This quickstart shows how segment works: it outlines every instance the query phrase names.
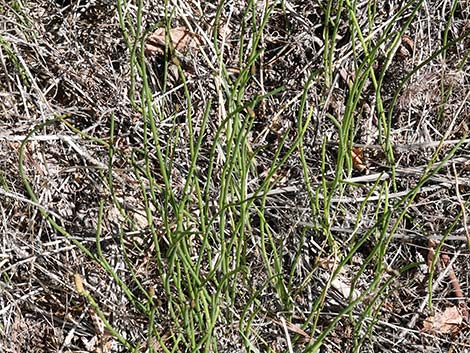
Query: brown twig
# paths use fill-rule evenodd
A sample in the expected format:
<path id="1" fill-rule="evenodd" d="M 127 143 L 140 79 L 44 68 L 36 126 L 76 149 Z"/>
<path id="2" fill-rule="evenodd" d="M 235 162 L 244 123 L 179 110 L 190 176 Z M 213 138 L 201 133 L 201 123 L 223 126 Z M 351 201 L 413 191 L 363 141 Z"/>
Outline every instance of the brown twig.
<path id="1" fill-rule="evenodd" d="M 455 273 L 453 269 L 451 261 L 449 255 L 443 253 L 439 256 L 443 265 L 448 268 L 448 276 L 452 286 L 455 295 L 458 299 L 459 306 L 461 310 L 462 317 L 463 317 L 468 321 L 469 315 L 468 307 L 466 303 L 464 294 L 460 286 L 459 282 Z"/>

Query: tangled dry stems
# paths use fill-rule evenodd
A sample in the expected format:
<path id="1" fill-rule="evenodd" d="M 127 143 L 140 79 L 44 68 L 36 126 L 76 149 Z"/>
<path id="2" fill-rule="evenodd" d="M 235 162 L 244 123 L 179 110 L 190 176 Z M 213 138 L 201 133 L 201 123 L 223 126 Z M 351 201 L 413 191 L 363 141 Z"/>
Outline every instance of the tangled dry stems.
<path id="1" fill-rule="evenodd" d="M 1 103 L 0 149 L 1 157 L 1 265 L 2 347 L 4 351 L 104 351 L 109 332 L 98 334 L 92 305 L 74 288 L 73 276 L 80 273 L 87 289 L 113 327 L 127 340 L 147 351 L 162 349 L 148 338 L 149 317 L 128 298 L 110 274 L 74 245 L 73 240 L 79 240 L 93 255 L 102 250 L 105 260 L 143 306 L 148 300 L 135 283 L 158 296 L 153 327 L 170 347 L 175 327 L 173 302 L 181 293 L 178 287 L 166 288 L 160 270 L 173 271 L 171 233 L 177 224 L 166 224 L 157 207 L 167 205 L 156 144 L 148 144 L 146 154 L 140 154 L 149 136 L 142 113 L 142 83 L 130 66 L 131 54 L 125 45 L 115 3 L 100 1 L 63 4 L 37 0 L 17 8 L 2 0 L 0 89 Z M 220 300 L 221 315 L 215 323 L 214 336 L 219 352 L 246 351 L 246 338 L 253 349 L 273 352 L 305 347 L 309 340 L 290 340 L 288 327 L 275 318 L 287 311 L 292 325 L 304 325 L 314 309 L 320 313 L 313 333 L 310 324 L 302 329 L 316 339 L 355 297 L 342 290 L 342 284 L 361 293 L 374 283 L 377 289 L 354 307 L 349 317 L 341 318 L 322 344 L 325 351 L 350 350 L 355 340 L 364 340 L 363 351 L 438 351 L 443 347 L 464 347 L 469 345 L 465 329 L 452 338 L 421 332 L 420 324 L 428 315 L 424 303 L 428 268 L 419 265 L 397 276 L 394 271 L 425 260 L 428 250 L 427 237 L 444 235 L 451 228 L 445 250 L 455 258 L 454 269 L 466 295 L 468 290 L 465 236 L 468 232 L 469 159 L 467 139 L 427 183 L 408 207 L 403 220 L 395 213 L 385 229 L 371 233 L 342 269 L 339 278 L 326 293 L 322 292 L 340 257 L 346 255 L 357 240 L 380 222 L 380 215 L 412 190 L 425 172 L 440 140 L 447 140 L 436 158 L 437 163 L 469 132 L 469 66 L 464 59 L 470 46 L 468 37 L 413 74 L 400 92 L 396 106 L 392 105 L 394 96 L 407 74 L 442 45 L 439 38 L 450 5 L 426 1 L 406 33 L 415 43 L 410 53 L 384 58 L 390 40 L 384 42 L 371 69 L 378 78 L 384 73 L 379 93 L 370 79 L 366 80 L 355 108 L 354 144 L 363 147 L 372 175 L 391 178 L 391 166 L 379 144 L 379 118 L 376 105 L 378 93 L 383 99 L 385 112 L 392 111 L 390 138 L 395 148 L 396 186 L 386 201 L 379 190 L 368 196 L 374 181 L 355 171 L 350 184 L 328 202 L 319 196 L 319 213 L 313 216 L 297 148 L 273 176 L 269 197 L 254 206 L 263 209 L 262 220 L 254 209 L 249 210 L 250 226 L 245 229 L 245 272 L 234 277 L 237 297 Z M 273 165 L 295 145 L 303 91 L 312 74 L 319 72 L 308 90 L 303 111 L 312 113 L 312 121 L 302 140 L 311 186 L 320 191 L 324 179 L 334 179 L 340 134 L 328 114 L 340 119 L 347 112 L 351 87 L 356 73 L 355 59 L 365 55 L 350 27 L 346 13 L 331 20 L 338 21 L 338 35 L 334 44 L 324 41 L 334 33 L 324 25 L 325 9 L 313 2 L 293 1 L 275 5 L 258 44 L 262 49 L 246 86 L 236 81 L 252 51 L 254 27 L 247 26 L 254 15 L 239 2 L 226 2 L 218 18 L 216 6 L 209 3 L 179 2 L 172 9 L 172 26 L 184 26 L 201 38 L 201 50 L 179 59 L 183 72 L 163 55 L 145 59 L 156 111 L 163 117 L 158 124 L 158 140 L 166 154 L 173 197 L 188 200 L 186 229 L 192 236 L 189 257 L 197 258 L 205 246 L 197 236 L 200 226 L 196 196 L 183 194 L 191 164 L 189 118 L 195 136 L 205 135 L 198 159 L 198 183 L 209 186 L 206 191 L 216 217 L 224 166 L 228 138 L 220 128 L 234 110 L 256 117 L 246 140 L 253 154 L 250 164 L 252 180 L 247 183 L 248 194 L 254 195 Z M 398 30 L 412 12 L 412 7 L 397 18 L 399 4 L 378 4 L 377 15 L 370 24 L 366 2 L 357 4 L 358 25 L 374 44 L 389 24 Z M 266 234 L 257 226 L 264 221 L 272 237 L 267 254 L 281 250 L 282 272 L 294 290 L 286 302 L 271 281 L 258 245 Z M 31 129 L 58 115 L 66 120 L 39 129 L 25 146 L 24 169 L 39 201 L 29 199 L 17 165 L 22 142 Z M 164 25 L 168 12 L 160 2 L 144 1 L 142 14 L 145 31 Z M 460 4 L 448 35 L 454 40 L 468 30 L 468 8 Z M 442 279 L 432 288 L 436 308 L 452 305 L 452 288 Z M 147 202 L 143 191 L 153 182 L 158 185 L 160 206 Z M 158 260 L 146 213 L 151 211 L 161 253 L 169 256 Z M 372 252 L 395 223 L 399 222 L 383 254 Z M 219 92 L 228 91 L 240 95 L 239 107 L 227 104 Z M 376 257 L 391 270 L 378 279 L 371 256 Z M 102 199 L 104 203 L 102 219 L 101 250 L 97 250 L 96 235 Z M 70 236 L 61 235 L 40 213 L 45 210 Z M 148 157 L 154 182 L 134 172 L 144 169 Z M 135 20 L 138 10 L 133 2 L 125 5 L 126 16 Z M 225 76 L 214 43 L 215 34 L 228 72 Z M 202 129 L 207 102 L 214 102 L 206 128 Z M 212 266 L 209 259 L 203 259 L 201 273 L 210 274 Z M 110 163 L 108 140 L 112 134 L 116 151 Z M 218 281 L 208 281 L 206 291 L 216 294 Z M 127 351 L 116 340 L 112 340 L 111 351 Z M 325 229 L 332 233 L 336 246 L 325 238 Z M 221 226 L 217 218 L 211 225 L 215 235 Z M 250 110 L 246 108 L 260 96 L 265 97 Z M 311 308 L 323 294 L 322 307 Z M 189 89 L 185 96 L 182 72 Z M 260 15 L 265 11 L 262 3 L 257 4 Z M 246 327 L 249 338 L 239 335 Z M 210 246 L 221 247 L 215 238 Z M 329 55 L 331 67 L 324 65 Z M 109 130 L 112 119 L 116 130 Z"/>

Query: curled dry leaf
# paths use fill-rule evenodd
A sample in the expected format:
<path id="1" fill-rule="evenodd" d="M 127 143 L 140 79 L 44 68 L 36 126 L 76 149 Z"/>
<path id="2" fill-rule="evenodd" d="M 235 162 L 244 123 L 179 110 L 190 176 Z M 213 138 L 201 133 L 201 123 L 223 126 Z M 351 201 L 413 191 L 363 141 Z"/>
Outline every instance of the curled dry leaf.
<path id="1" fill-rule="evenodd" d="M 448 333 L 455 334 L 460 330 L 463 320 L 462 316 L 460 312 L 457 307 L 453 306 L 445 309 L 445 311 L 441 313 L 437 313 L 435 316 L 431 316 L 426 319 L 423 323 L 423 330 L 427 332 L 434 333 Z"/>
<path id="2" fill-rule="evenodd" d="M 353 165 L 354 169 L 355 169 L 362 173 L 368 174 L 369 171 L 367 166 L 365 163 L 365 159 L 362 152 L 362 149 L 358 148 L 352 148 L 351 153 Z"/>
<path id="3" fill-rule="evenodd" d="M 398 54 L 403 58 L 412 56 L 414 48 L 414 43 L 413 39 L 409 36 L 405 34 L 405 35 L 402 36 L 401 40 L 401 44 L 398 50 Z"/>
<path id="4" fill-rule="evenodd" d="M 200 38 L 194 33 L 183 27 L 178 27 L 170 29 L 169 34 L 168 44 L 171 51 L 175 50 L 179 52 L 184 53 L 191 49 L 196 49 L 201 43 Z M 167 37 L 166 28 L 160 28 L 147 38 L 145 45 L 145 55 L 164 55 Z"/>

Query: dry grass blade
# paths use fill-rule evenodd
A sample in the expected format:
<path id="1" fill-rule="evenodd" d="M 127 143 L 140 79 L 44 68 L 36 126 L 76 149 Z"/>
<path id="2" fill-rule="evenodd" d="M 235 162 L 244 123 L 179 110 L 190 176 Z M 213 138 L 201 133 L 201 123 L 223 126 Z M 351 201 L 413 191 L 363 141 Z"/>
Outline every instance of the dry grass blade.
<path id="1" fill-rule="evenodd" d="M 294 333 L 297 334 L 302 337 L 301 340 L 302 343 L 312 342 L 313 339 L 303 330 L 297 325 L 291 323 L 286 321 L 283 317 L 280 322 L 274 319 L 270 319 L 270 320 L 286 330 Z M 287 331 L 286 334 L 288 334 Z"/>

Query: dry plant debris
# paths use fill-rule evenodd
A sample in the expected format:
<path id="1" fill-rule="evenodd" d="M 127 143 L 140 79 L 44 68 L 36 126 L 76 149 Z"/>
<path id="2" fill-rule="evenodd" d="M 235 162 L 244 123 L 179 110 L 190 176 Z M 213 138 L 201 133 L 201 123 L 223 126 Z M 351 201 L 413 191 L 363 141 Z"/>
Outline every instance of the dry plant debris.
<path id="1" fill-rule="evenodd" d="M 369 169 L 365 163 L 365 158 L 363 155 L 363 150 L 360 148 L 352 148 L 351 153 L 352 160 L 353 164 L 353 167 L 360 172 L 367 174 L 369 173 Z"/>
<path id="2" fill-rule="evenodd" d="M 423 328 L 425 331 L 437 334 L 443 334 L 450 333 L 455 335 L 457 333 L 462 329 L 463 318 L 458 308 L 454 306 L 448 307 L 442 312 L 436 313 L 436 315 L 428 317 L 423 323 Z"/>
<path id="3" fill-rule="evenodd" d="M 193 33 L 184 27 L 177 27 L 169 30 L 167 34 L 166 28 L 159 28 L 146 39 L 145 46 L 145 53 L 148 55 L 164 55 L 166 47 L 168 42 L 168 47 L 171 53 L 175 50 L 182 53 L 192 49 L 195 50 L 202 44 L 197 34 Z"/>
<path id="4" fill-rule="evenodd" d="M 11 352 L 250 352 L 365 352 L 466 351 L 470 343 L 468 324 L 469 277 L 470 122 L 469 7 L 467 1 L 363 1 L 349 7 L 350 1 L 246 1 L 0 0 L 0 351 Z M 431 316 L 429 301 L 438 313 Z"/>

